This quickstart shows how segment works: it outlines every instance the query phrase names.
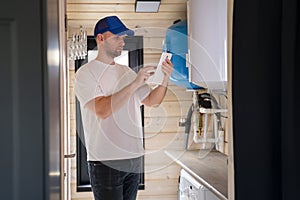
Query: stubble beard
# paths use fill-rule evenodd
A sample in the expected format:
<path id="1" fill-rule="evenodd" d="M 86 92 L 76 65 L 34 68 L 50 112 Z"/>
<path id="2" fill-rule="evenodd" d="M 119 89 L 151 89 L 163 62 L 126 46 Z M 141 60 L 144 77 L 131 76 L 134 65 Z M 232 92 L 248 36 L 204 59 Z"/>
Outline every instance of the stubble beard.
<path id="1" fill-rule="evenodd" d="M 122 50 L 114 50 L 116 51 L 112 51 L 110 52 L 111 56 L 115 58 L 116 57 L 120 56 L 122 52 Z"/>

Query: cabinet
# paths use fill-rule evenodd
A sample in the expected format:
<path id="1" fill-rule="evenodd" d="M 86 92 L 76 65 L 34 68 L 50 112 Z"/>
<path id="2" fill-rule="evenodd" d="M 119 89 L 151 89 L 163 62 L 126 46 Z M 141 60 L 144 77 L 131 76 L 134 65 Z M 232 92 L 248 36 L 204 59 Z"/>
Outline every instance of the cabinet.
<path id="1" fill-rule="evenodd" d="M 227 91 L 227 64 L 228 60 L 227 58 L 228 54 L 227 27 L 227 0 L 187 0 L 188 24 L 188 41 L 189 51 L 188 55 L 189 67 L 189 81 L 208 89 L 215 90 L 222 90 Z"/>

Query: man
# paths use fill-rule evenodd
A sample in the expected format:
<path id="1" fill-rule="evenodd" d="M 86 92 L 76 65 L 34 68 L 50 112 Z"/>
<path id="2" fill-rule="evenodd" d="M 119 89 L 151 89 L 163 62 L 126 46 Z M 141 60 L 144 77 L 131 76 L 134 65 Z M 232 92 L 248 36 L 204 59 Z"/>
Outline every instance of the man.
<path id="1" fill-rule="evenodd" d="M 97 43 L 98 53 L 97 58 L 84 65 L 76 72 L 75 79 L 75 94 L 80 102 L 83 126 L 85 135 L 85 143 L 87 151 L 88 170 L 95 200 L 132 200 L 136 199 L 139 181 L 139 176 L 141 168 L 141 157 L 144 153 L 142 135 L 142 129 L 140 109 L 140 105 L 152 106 L 156 106 L 161 103 L 166 93 L 169 78 L 173 70 L 173 65 L 169 59 L 165 60 L 162 65 L 162 70 L 164 74 L 163 82 L 152 90 L 145 82 L 153 73 L 152 71 L 157 67 L 151 66 L 142 67 L 137 74 L 129 67 L 115 63 L 114 58 L 120 55 L 123 49 L 125 35 L 134 35 L 134 32 L 126 27 L 117 16 L 108 16 L 98 21 L 94 30 L 94 36 Z"/>

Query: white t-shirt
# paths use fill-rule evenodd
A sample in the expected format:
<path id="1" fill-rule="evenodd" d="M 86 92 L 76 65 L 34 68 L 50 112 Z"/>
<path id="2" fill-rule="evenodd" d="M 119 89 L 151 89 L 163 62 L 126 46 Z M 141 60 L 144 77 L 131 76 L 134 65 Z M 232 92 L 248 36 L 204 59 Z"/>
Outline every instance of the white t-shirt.
<path id="1" fill-rule="evenodd" d="M 150 90 L 149 86 L 145 84 L 136 90 L 127 103 L 121 108 L 105 119 L 98 118 L 95 113 L 85 106 L 90 100 L 100 96 L 108 96 L 117 92 L 132 82 L 137 76 L 133 70 L 127 66 L 117 64 L 113 65 L 109 65 L 93 59 L 92 61 L 80 67 L 76 73 L 74 85 L 75 94 L 80 103 L 82 120 L 88 161 L 101 161 L 108 160 L 125 159 L 138 157 L 144 154 L 142 128 L 142 122 L 140 108 L 142 100 L 149 94 Z"/>

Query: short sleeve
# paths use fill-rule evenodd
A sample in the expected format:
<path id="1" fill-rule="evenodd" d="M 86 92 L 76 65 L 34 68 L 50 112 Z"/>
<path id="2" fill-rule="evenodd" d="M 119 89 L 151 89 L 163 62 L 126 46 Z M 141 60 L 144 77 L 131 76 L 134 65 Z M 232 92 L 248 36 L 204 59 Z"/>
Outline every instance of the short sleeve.
<path id="1" fill-rule="evenodd" d="M 83 70 L 78 70 L 75 75 L 74 87 L 74 91 L 77 98 L 82 106 L 84 106 L 91 100 L 95 98 L 100 96 L 104 96 L 103 91 L 100 84 L 99 85 L 98 81 L 89 70 L 87 70 L 81 69 Z"/>
<path id="2" fill-rule="evenodd" d="M 146 84 L 144 84 L 144 85 L 138 88 L 135 93 L 137 98 L 140 103 L 141 105 L 141 103 L 149 94 L 151 90 L 149 86 Z"/>

